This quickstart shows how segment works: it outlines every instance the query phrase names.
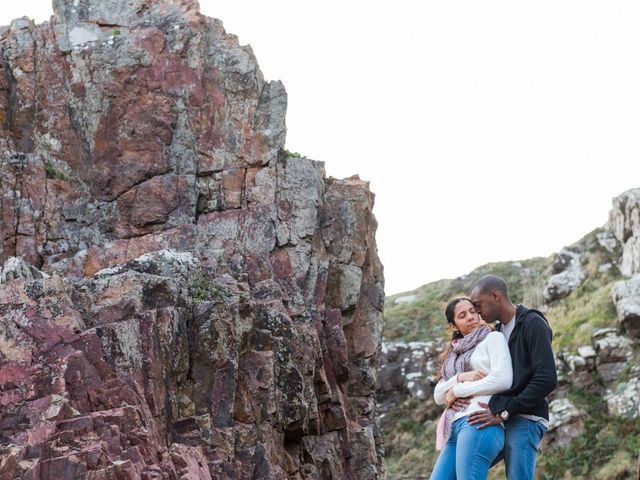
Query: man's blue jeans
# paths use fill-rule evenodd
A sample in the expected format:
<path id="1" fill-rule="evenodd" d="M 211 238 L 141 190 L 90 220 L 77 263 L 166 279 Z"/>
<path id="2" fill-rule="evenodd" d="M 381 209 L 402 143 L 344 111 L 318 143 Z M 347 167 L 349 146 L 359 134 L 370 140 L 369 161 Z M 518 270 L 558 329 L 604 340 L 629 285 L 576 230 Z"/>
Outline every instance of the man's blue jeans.
<path id="1" fill-rule="evenodd" d="M 509 480 L 534 480 L 537 455 L 539 446 L 543 435 L 546 429 L 540 422 L 534 421 L 518 416 L 514 416 L 505 422 L 505 440 L 504 455 L 507 478 Z"/>
<path id="2" fill-rule="evenodd" d="M 475 480 L 479 479 L 486 480 L 490 466 L 495 458 L 504 446 L 505 435 L 503 426 L 495 425 L 479 430 L 474 426 L 467 424 L 467 418 L 463 417 L 455 421 L 452 426 L 452 433 L 439 456 L 431 475 L 431 480 Z"/>

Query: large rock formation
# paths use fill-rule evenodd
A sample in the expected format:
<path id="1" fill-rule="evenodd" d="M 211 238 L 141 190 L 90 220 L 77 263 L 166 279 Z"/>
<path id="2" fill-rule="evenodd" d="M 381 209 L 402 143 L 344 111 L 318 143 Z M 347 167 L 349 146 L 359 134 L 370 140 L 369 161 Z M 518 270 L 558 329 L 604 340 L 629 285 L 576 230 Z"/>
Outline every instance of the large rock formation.
<path id="1" fill-rule="evenodd" d="M 618 281 L 612 290 L 612 299 L 616 306 L 618 315 L 618 319 L 625 330 L 627 334 L 635 338 L 640 338 L 640 274 L 635 274 L 631 279 Z"/>
<path id="2" fill-rule="evenodd" d="M 609 227 L 622 246 L 623 250 L 620 262 L 620 270 L 623 275 L 630 276 L 636 273 L 640 273 L 640 188 L 635 188 L 627 191 L 617 197 L 613 201 L 613 206 L 609 216 Z"/>
<path id="3" fill-rule="evenodd" d="M 196 0 L 54 0 L 54 18 L 38 26 L 23 17 L 0 29 L 0 257 L 2 268 L 0 291 L 0 478 L 177 479 L 375 479 L 384 475 L 374 393 L 382 326 L 383 280 L 374 237 L 373 197 L 365 181 L 326 179 L 322 163 L 288 155 L 284 149 L 286 96 L 282 83 L 265 81 L 250 49 L 225 32 L 220 21 L 200 15 Z"/>

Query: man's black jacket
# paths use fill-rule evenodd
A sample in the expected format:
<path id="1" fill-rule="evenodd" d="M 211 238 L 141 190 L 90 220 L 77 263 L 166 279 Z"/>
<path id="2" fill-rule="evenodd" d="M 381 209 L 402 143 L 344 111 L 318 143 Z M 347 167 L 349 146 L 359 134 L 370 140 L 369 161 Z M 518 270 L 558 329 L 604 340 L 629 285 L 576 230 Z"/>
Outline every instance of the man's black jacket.
<path id="1" fill-rule="evenodd" d="M 508 342 L 513 369 L 513 380 L 512 387 L 503 393 L 492 396 L 489 403 L 490 410 L 494 413 L 499 413 L 505 410 L 511 415 L 520 413 L 534 415 L 548 419 L 548 403 L 546 398 L 555 388 L 557 384 L 557 376 L 554 357 L 551 345 L 552 337 L 552 332 L 546 319 L 542 313 L 537 310 L 518 305 L 516 308 L 515 325 Z"/>

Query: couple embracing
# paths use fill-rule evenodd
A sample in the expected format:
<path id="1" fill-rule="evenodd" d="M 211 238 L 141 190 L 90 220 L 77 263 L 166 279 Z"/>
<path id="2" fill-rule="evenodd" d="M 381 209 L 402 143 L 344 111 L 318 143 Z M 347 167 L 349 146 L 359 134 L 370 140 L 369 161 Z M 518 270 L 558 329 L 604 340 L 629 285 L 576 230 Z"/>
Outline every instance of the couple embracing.
<path id="1" fill-rule="evenodd" d="M 470 298 L 455 298 L 446 305 L 445 315 L 454 337 L 440 357 L 440 378 L 434 392 L 436 403 L 447 406 L 438 424 L 437 447 L 441 452 L 432 472 L 431 480 L 467 480 L 486 479 L 491 466 L 504 457 L 507 480 L 533 480 L 538 448 L 549 421 L 547 397 L 556 387 L 557 380 L 554 357 L 551 344 L 553 334 L 542 312 L 511 303 L 505 281 L 498 276 L 486 275 L 479 279 L 472 288 Z M 495 329 L 489 325 L 495 323 Z"/>

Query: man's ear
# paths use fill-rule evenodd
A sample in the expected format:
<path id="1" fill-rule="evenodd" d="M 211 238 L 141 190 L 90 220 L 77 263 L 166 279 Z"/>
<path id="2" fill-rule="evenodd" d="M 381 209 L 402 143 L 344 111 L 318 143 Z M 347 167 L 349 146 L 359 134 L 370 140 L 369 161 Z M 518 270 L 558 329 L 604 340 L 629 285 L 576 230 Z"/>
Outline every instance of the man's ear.
<path id="1" fill-rule="evenodd" d="M 490 291 L 493 298 L 494 302 L 499 303 L 501 298 L 501 294 L 498 290 L 494 289 Z"/>

